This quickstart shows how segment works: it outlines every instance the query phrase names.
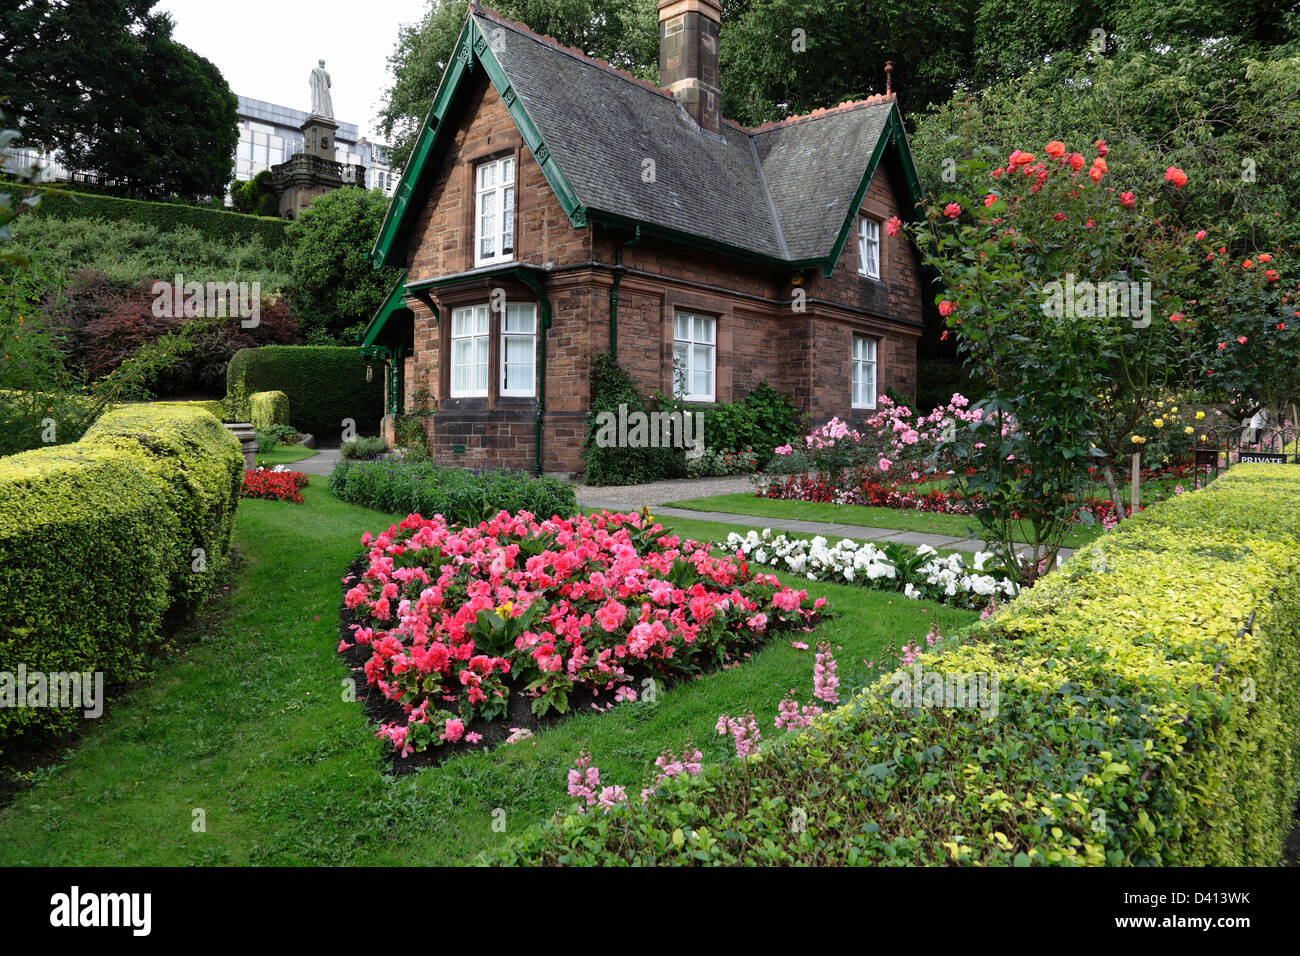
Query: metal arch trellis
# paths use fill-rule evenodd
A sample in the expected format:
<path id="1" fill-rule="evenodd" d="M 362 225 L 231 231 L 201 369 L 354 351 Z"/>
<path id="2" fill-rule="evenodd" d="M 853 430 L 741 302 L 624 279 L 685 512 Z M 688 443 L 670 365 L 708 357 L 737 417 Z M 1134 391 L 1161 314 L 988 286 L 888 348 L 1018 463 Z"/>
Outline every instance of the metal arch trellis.
<path id="1" fill-rule="evenodd" d="M 1252 429 L 1245 425 L 1220 425 L 1206 430 L 1207 439 L 1194 447 L 1194 488 L 1200 488 L 1233 465 L 1242 462 L 1270 462 L 1300 464 L 1300 427 L 1292 425 L 1254 429 L 1254 441 L 1247 440 Z"/>

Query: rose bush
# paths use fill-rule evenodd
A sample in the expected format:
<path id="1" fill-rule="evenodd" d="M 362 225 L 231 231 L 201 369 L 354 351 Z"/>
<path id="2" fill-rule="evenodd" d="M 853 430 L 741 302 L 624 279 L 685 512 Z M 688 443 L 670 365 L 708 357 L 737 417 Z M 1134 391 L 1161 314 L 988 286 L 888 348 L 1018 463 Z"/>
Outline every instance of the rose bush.
<path id="1" fill-rule="evenodd" d="M 676 537 L 647 515 L 603 513 L 599 516 L 541 520 L 527 512 L 502 512 L 476 526 L 453 528 L 438 515 L 428 520 L 415 513 L 376 537 L 363 536 L 368 565 L 344 598 L 360 622 L 352 627 L 355 641 L 371 652 L 364 669 L 367 682 L 402 710 L 403 718 L 383 724 L 378 733 L 403 755 L 468 738 L 467 724 L 476 718 L 495 720 L 505 716 L 512 691 L 529 699 L 535 716 L 569 711 L 575 693 L 634 700 L 633 682 L 643 674 L 668 678 L 697 673 L 709 662 L 722 663 L 741 646 L 755 644 L 774 631 L 810 627 L 825 601 L 781 585 L 774 575 L 752 572 L 744 559 L 710 556 L 708 545 Z"/>

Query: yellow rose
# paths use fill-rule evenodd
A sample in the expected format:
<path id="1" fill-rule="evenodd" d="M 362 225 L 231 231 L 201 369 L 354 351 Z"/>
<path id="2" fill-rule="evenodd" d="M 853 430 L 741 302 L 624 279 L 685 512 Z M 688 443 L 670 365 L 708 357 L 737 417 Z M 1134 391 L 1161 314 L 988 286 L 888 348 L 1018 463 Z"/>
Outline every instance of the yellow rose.
<path id="1" fill-rule="evenodd" d="M 1164 420 L 1161 418 L 1156 418 L 1153 422 L 1154 427 L 1158 428 L 1162 428 L 1164 424 Z"/>
<path id="2" fill-rule="evenodd" d="M 1203 434 L 1201 435 L 1200 436 L 1200 441 L 1204 442 L 1205 441 L 1207 440 L 1207 436 Z"/>
<path id="3" fill-rule="evenodd" d="M 1170 408 L 1170 414 L 1174 414 L 1178 412 L 1178 407 L 1174 406 Z"/>
<path id="4" fill-rule="evenodd" d="M 1185 434 L 1191 434 L 1195 431 L 1191 426 L 1187 426 L 1184 430 Z"/>
<path id="5" fill-rule="evenodd" d="M 1202 411 L 1197 411 L 1195 417 L 1198 420 L 1205 418 L 1205 413 Z"/>

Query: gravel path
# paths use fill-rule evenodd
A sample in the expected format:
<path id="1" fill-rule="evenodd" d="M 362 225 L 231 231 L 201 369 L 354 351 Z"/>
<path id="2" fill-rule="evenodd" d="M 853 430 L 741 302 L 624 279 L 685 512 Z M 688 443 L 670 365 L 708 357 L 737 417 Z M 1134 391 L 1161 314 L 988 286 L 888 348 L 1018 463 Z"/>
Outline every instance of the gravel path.
<path id="1" fill-rule="evenodd" d="M 754 486 L 748 475 L 724 477 L 669 480 L 634 485 L 614 486 L 590 486 L 582 484 L 574 484 L 579 504 L 588 507 L 599 507 L 610 505 L 658 506 L 668 502 L 723 494 L 742 493 L 752 493 Z"/>

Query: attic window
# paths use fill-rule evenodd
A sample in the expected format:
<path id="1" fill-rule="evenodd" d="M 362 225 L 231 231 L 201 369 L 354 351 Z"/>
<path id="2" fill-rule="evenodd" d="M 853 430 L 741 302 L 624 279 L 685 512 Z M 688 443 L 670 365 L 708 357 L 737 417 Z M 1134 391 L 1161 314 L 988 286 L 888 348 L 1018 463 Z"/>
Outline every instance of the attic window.
<path id="1" fill-rule="evenodd" d="M 859 219 L 858 239 L 859 259 L 859 274 L 875 279 L 880 279 L 880 223 L 865 216 Z"/>
<path id="2" fill-rule="evenodd" d="M 512 156 L 478 165 L 476 172 L 476 207 L 475 266 L 512 260 L 514 251 L 515 160 Z"/>

